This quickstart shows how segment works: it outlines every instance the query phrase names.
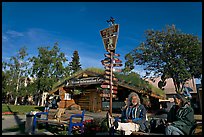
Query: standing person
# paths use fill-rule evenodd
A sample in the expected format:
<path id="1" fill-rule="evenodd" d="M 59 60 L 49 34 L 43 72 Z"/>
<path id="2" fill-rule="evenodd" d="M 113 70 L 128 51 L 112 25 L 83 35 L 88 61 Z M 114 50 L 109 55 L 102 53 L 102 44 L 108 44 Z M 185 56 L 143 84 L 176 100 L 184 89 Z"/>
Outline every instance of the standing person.
<path id="1" fill-rule="evenodd" d="M 108 112 L 107 115 L 109 128 L 113 127 L 115 130 L 124 131 L 125 131 L 125 135 L 129 135 L 133 132 L 135 131 L 138 132 L 139 130 L 145 132 L 148 130 L 147 126 L 146 111 L 145 106 L 140 103 L 140 99 L 137 93 L 133 92 L 129 94 L 127 102 L 127 107 L 122 111 L 121 122 L 118 121 L 113 119 L 109 114 Z"/>
<path id="2" fill-rule="evenodd" d="M 46 99 L 44 112 L 48 112 L 49 110 L 49 95 Z"/>
<path id="3" fill-rule="evenodd" d="M 52 101 L 52 108 L 57 108 L 57 102 L 56 97 L 55 95 Z"/>
<path id="4" fill-rule="evenodd" d="M 195 126 L 194 113 L 193 109 L 192 108 L 189 104 L 188 101 L 183 95 L 178 94 L 173 98 L 175 98 L 175 102 L 178 106 L 178 111 L 177 109 L 176 114 L 174 118 L 173 116 L 171 120 L 173 121 L 172 123 L 168 123 L 168 125 L 165 130 L 165 134 L 168 135 L 187 135 L 191 134 L 191 129 Z"/>
<path id="5" fill-rule="evenodd" d="M 28 105 L 28 95 L 26 95 L 24 99 L 24 104 L 27 105 Z"/>

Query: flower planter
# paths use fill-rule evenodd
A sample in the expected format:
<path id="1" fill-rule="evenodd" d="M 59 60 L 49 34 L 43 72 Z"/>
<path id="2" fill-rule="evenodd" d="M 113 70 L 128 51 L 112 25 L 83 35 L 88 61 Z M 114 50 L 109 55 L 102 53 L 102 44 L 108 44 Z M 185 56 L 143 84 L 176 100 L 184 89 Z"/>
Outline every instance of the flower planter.
<path id="1" fill-rule="evenodd" d="M 13 113 L 11 112 L 2 112 L 2 115 L 13 115 Z"/>

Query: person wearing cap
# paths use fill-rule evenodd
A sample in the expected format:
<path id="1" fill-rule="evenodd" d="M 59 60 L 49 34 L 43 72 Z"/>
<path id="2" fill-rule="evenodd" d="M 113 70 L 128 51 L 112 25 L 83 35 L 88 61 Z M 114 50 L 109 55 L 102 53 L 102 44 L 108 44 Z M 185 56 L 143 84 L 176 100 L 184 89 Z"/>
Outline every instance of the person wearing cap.
<path id="1" fill-rule="evenodd" d="M 178 110 L 179 109 L 178 100 L 179 99 L 182 97 L 177 94 L 173 96 L 174 102 L 174 104 L 171 108 L 167 114 L 167 122 L 168 124 L 174 122 L 172 121 L 176 121 L 176 113 Z"/>
<path id="2" fill-rule="evenodd" d="M 191 131 L 191 129 L 194 125 L 195 123 L 194 116 L 194 112 L 192 108 L 189 104 L 188 102 L 189 102 L 183 95 L 177 94 L 178 95 L 174 96 L 176 106 L 177 105 L 176 109 L 179 109 L 176 111 L 175 109 L 175 117 L 172 118 L 170 122 L 172 122 L 173 123 L 169 123 L 165 130 L 165 134 L 168 135 L 189 135 Z M 171 113 L 171 110 L 170 111 Z"/>

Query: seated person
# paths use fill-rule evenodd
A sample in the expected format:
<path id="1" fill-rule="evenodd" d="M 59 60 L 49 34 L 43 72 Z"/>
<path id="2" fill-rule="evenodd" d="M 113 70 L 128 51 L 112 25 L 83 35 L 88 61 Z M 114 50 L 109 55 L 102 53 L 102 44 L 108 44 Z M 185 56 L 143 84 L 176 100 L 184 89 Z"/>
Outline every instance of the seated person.
<path id="1" fill-rule="evenodd" d="M 170 122 L 173 121 L 172 123 L 168 123 L 168 125 L 165 130 L 165 134 L 168 135 L 189 135 L 191 131 L 190 131 L 195 124 L 194 116 L 194 112 L 190 105 L 189 105 L 188 101 L 183 95 L 177 94 L 175 98 L 175 102 L 178 106 L 180 108 L 175 108 L 179 110 L 176 111 L 176 115 L 174 114 L 177 117 L 170 117 L 172 118 L 167 120 Z"/>
<path id="2" fill-rule="evenodd" d="M 174 104 L 170 109 L 167 115 L 167 122 L 169 123 L 173 123 L 171 122 L 176 121 L 176 114 L 179 108 L 178 103 L 176 97 L 177 99 L 177 95 L 175 95 L 173 96 L 174 100 Z"/>
<path id="3" fill-rule="evenodd" d="M 147 127 L 146 110 L 144 106 L 140 103 L 140 99 L 137 93 L 133 92 L 129 94 L 128 99 L 127 107 L 123 109 L 121 118 L 121 122 L 120 122 L 117 120 L 116 120 L 109 115 L 109 113 L 107 113 L 108 119 L 109 128 L 113 127 L 115 130 L 124 131 L 125 131 L 125 135 L 129 135 L 133 132 L 135 131 L 136 132 L 141 131 L 145 132 L 148 130 Z"/>

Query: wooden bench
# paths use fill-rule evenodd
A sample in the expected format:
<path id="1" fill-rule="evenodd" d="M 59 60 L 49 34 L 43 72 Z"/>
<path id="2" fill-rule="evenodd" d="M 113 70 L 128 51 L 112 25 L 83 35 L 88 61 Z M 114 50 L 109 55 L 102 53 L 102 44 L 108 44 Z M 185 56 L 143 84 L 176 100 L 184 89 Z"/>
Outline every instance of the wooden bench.
<path id="1" fill-rule="evenodd" d="M 69 114 L 71 113 L 64 114 L 64 113 L 59 117 L 57 119 L 56 111 L 52 111 L 50 110 L 47 112 L 39 112 L 34 115 L 33 124 L 33 132 L 31 133 L 35 134 L 35 130 L 37 126 L 37 124 L 41 123 L 45 123 L 47 128 L 48 125 L 54 125 L 62 127 L 68 127 L 67 129 L 68 135 L 71 135 L 71 133 L 74 127 L 78 127 L 82 130 L 80 131 L 83 132 L 83 125 L 85 110 L 81 111 L 79 112 L 81 113 Z M 58 111 L 59 113 L 59 110 Z"/>

